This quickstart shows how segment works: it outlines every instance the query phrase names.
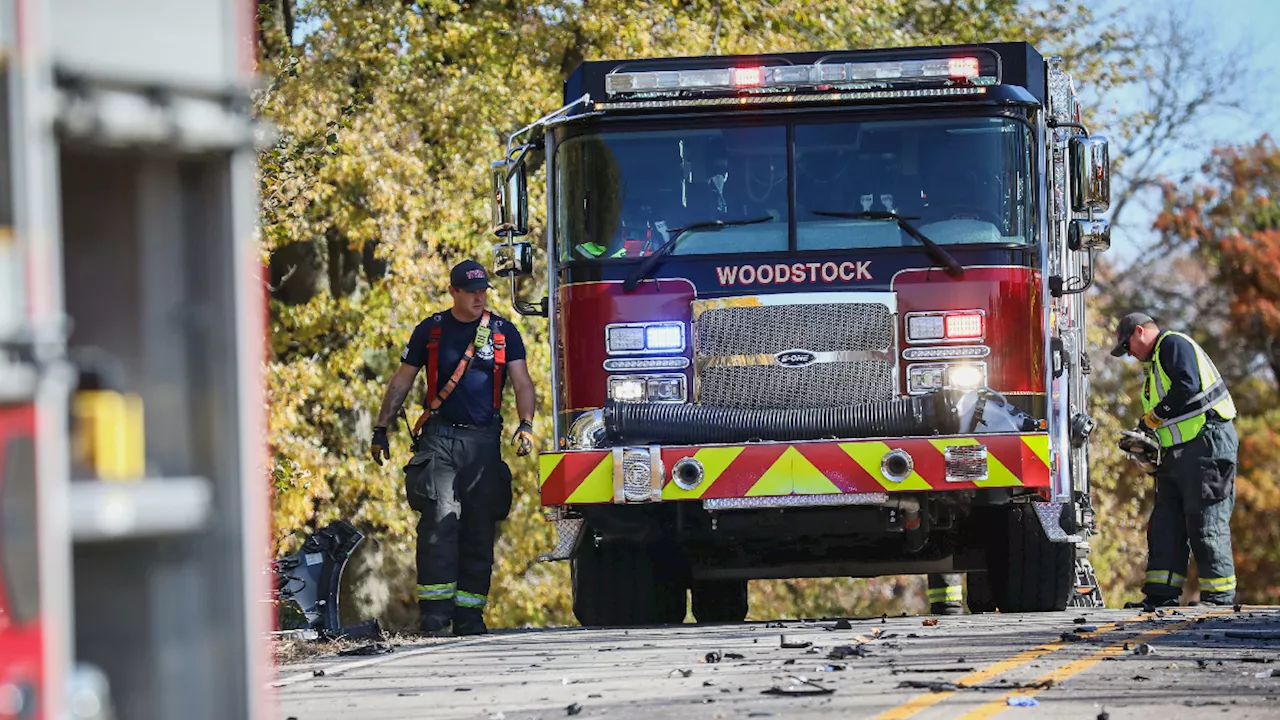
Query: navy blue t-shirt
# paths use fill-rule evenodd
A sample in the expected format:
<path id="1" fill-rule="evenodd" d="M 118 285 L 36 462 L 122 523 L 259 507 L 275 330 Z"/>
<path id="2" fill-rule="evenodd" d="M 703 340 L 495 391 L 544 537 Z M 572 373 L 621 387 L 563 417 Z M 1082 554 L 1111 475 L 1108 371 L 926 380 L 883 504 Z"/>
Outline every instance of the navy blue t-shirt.
<path id="1" fill-rule="evenodd" d="M 507 364 L 526 359 L 526 353 L 522 338 L 517 328 L 506 319 L 491 313 L 489 328 L 491 332 L 489 341 L 477 350 L 466 373 L 440 408 L 438 415 L 446 421 L 476 425 L 487 425 L 495 420 L 493 376 L 494 362 L 493 333 L 501 332 L 505 339 Z M 441 389 L 452 375 L 465 353 L 467 345 L 474 342 L 480 319 L 465 324 L 455 318 L 451 311 L 446 310 L 429 317 L 416 327 L 401 356 L 402 363 L 420 367 L 428 367 L 428 347 L 431 326 L 439 325 L 441 329 L 438 351 L 436 389 Z M 428 406 L 433 398 L 425 398 L 424 407 Z M 504 387 L 507 375 L 504 371 L 503 378 Z"/>

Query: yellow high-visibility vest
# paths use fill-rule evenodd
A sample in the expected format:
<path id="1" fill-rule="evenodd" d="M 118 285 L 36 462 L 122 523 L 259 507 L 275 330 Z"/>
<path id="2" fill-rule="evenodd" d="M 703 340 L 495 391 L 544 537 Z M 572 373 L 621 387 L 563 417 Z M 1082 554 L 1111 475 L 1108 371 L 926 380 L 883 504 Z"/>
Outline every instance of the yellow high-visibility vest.
<path id="1" fill-rule="evenodd" d="M 1162 447 L 1169 447 L 1187 442 L 1198 436 L 1205 424 L 1207 412 L 1212 409 L 1225 420 L 1233 419 L 1237 413 L 1234 403 L 1221 375 L 1207 354 L 1193 339 L 1184 334 L 1167 330 L 1159 336 L 1153 349 L 1151 359 L 1146 365 L 1146 378 L 1142 397 L 1144 413 L 1149 413 L 1164 400 L 1171 386 L 1171 379 L 1160 364 L 1159 353 L 1161 344 L 1167 337 L 1176 335 L 1188 341 L 1195 350 L 1201 390 L 1189 400 L 1185 407 L 1176 417 L 1163 419 L 1156 432 Z"/>

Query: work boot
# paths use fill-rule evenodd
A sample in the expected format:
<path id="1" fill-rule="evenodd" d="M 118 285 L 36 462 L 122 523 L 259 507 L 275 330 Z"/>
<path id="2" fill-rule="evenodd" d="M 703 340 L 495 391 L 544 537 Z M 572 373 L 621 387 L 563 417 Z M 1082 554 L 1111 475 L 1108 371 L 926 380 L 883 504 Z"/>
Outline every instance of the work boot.
<path id="1" fill-rule="evenodd" d="M 930 613 L 934 615 L 959 615 L 963 614 L 963 608 L 962 604 L 956 603 L 934 603 L 930 605 Z"/>
<path id="2" fill-rule="evenodd" d="M 1187 604 L 1190 606 L 1234 606 L 1234 598 L 1223 600 L 1215 598 L 1203 598 L 1189 603 Z"/>
<path id="3" fill-rule="evenodd" d="M 427 614 L 422 616 L 419 627 L 420 633 L 428 637 L 448 637 L 452 635 L 449 628 L 450 623 L 449 619 L 438 615 Z"/>
<path id="4" fill-rule="evenodd" d="M 481 610 L 470 608 L 460 608 L 455 611 L 453 621 L 453 631 L 456 636 L 465 636 L 488 634 L 488 629 L 483 619 Z"/>

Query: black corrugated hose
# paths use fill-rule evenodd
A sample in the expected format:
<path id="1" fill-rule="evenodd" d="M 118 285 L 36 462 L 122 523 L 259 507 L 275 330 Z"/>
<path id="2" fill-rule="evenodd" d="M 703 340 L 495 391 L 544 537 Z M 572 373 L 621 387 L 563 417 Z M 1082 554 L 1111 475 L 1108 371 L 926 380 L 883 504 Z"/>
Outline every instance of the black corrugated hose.
<path id="1" fill-rule="evenodd" d="M 657 443 L 679 443 L 696 444 L 759 441 L 794 441 L 830 438 L 902 437 L 956 433 L 958 422 L 955 411 L 939 392 L 933 394 L 851 406 L 796 409 L 745 409 L 712 407 L 690 404 L 631 403 L 607 402 L 604 411 L 605 430 L 612 442 L 632 444 Z"/>

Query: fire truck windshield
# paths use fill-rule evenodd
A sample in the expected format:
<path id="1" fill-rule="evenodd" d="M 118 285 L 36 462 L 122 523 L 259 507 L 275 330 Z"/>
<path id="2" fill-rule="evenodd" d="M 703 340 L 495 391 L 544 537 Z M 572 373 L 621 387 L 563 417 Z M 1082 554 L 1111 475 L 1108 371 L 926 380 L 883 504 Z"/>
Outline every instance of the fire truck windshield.
<path id="1" fill-rule="evenodd" d="M 705 231 L 691 230 L 669 254 L 694 255 L 920 246 L 893 224 L 847 216 L 865 212 L 891 213 L 912 218 L 913 225 L 939 245 L 1032 242 L 1030 135 L 1022 123 L 1006 118 L 970 117 L 966 118 L 882 120 L 854 122 L 801 122 L 761 126 L 734 126 L 594 133 L 570 137 L 559 144 L 554 157 L 555 207 L 554 237 L 562 262 L 603 261 L 649 256 L 665 243 L 662 230 L 715 219 L 770 218 L 765 222 Z M 788 134 L 794 149 L 788 153 Z"/>

